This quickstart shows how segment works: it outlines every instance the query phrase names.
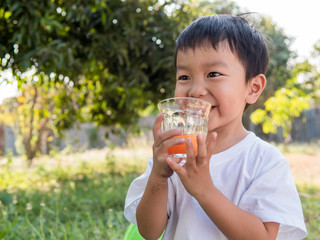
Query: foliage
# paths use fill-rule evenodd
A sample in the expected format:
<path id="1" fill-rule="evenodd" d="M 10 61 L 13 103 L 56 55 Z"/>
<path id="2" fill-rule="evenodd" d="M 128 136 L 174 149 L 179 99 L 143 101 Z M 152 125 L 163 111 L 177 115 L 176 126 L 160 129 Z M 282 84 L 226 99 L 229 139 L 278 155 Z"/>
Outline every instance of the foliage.
<path id="1" fill-rule="evenodd" d="M 285 86 L 288 79 L 290 79 L 294 76 L 291 73 L 291 68 L 289 65 L 289 60 L 291 60 L 296 56 L 289 48 L 292 43 L 292 39 L 284 34 L 283 30 L 278 27 L 274 24 L 270 18 L 263 18 L 259 24 L 259 28 L 265 35 L 267 39 L 269 47 L 269 51 L 270 59 L 266 75 L 267 80 L 267 84 L 261 97 L 260 97 L 256 106 L 261 106 L 267 99 L 273 95 L 275 91 Z"/>
<path id="2" fill-rule="evenodd" d="M 67 76 L 73 86 L 79 90 L 75 96 L 80 106 L 91 106 L 86 108 L 90 120 L 106 125 L 113 125 L 118 123 L 127 124 L 134 123 L 140 109 L 144 108 L 156 99 L 162 98 L 173 85 L 173 69 L 174 41 L 177 33 L 175 29 L 176 21 L 170 20 L 165 11 L 172 2 L 165 2 L 161 4 L 154 0 L 132 0 L 122 1 L 118 0 L 100 1 L 40 1 L 33 0 L 15 2 L 7 0 L 0 5 L 0 54 L 2 70 L 11 68 L 15 77 L 35 65 L 38 73 L 42 72 L 48 76 L 55 73 L 49 80 L 56 82 Z M 68 118 L 65 118 L 66 126 L 68 126 Z"/>
<path id="3" fill-rule="evenodd" d="M 303 111 L 309 108 L 309 97 L 302 90 L 295 87 L 290 88 L 282 88 L 276 91 L 274 96 L 271 97 L 264 103 L 265 109 L 258 109 L 251 115 L 251 119 L 254 124 L 262 124 L 262 128 L 264 133 L 276 133 L 278 127 L 282 127 L 282 131 L 284 138 L 288 139 L 290 136 L 290 132 L 292 128 L 292 122 L 294 117 L 298 117 Z"/>
<path id="4" fill-rule="evenodd" d="M 305 61 L 297 64 L 293 69 L 295 76 L 296 74 L 298 79 L 299 77 L 299 84 L 310 97 L 314 106 L 319 106 L 320 102 L 320 75 L 319 71 L 316 66 L 311 64 L 308 60 Z"/>
<path id="5" fill-rule="evenodd" d="M 254 124 L 262 124 L 262 129 L 264 133 L 276 133 L 279 126 L 282 128 L 282 132 L 286 142 L 290 140 L 290 134 L 292 127 L 292 123 L 295 117 L 299 117 L 303 112 L 311 107 L 319 98 L 318 94 L 320 85 L 318 87 L 319 81 L 319 74 L 314 66 L 307 61 L 295 64 L 291 71 L 293 78 L 287 80 L 286 86 L 275 91 L 274 95 L 265 101 L 264 105 L 264 109 L 256 109 L 251 115 L 251 119 Z"/>
<path id="6" fill-rule="evenodd" d="M 319 106 L 320 104 L 320 69 L 313 66 L 314 67 L 309 67 L 311 74 L 312 72 L 313 78 L 310 79 L 310 77 L 308 82 L 313 89 L 312 94 L 313 92 L 313 97 L 315 100 L 315 104 Z M 314 60 L 318 62 L 317 66 L 320 66 L 320 39 L 315 43 L 314 48 L 313 55 L 315 59 Z M 305 65 L 309 64 L 308 63 L 308 62 L 304 64 Z"/>
<path id="7" fill-rule="evenodd" d="M 233 1 L 201 1 L 195 0 L 183 1 L 132 0 L 84 1 L 72 0 L 68 1 L 48 0 L 40 2 L 36 0 L 20 1 L 5 0 L 0 3 L 0 70 L 11 69 L 21 85 L 25 80 L 18 78 L 22 73 L 35 66 L 38 74 L 44 74 L 48 76 L 47 81 L 64 83 L 66 81 L 75 90 L 69 95 L 60 94 L 62 107 L 65 111 L 60 117 L 58 129 L 69 128 L 75 118 L 80 116 L 97 124 L 118 127 L 135 124 L 140 112 L 148 106 L 154 105 L 158 100 L 173 95 L 174 83 L 174 72 L 173 63 L 175 47 L 175 40 L 180 32 L 184 28 L 199 16 L 218 13 L 229 13 L 236 14 L 242 11 Z M 282 85 L 283 80 L 287 75 L 287 61 L 290 55 L 287 38 L 280 29 L 263 18 L 261 22 L 262 29 L 272 37 L 272 68 L 267 74 L 270 78 L 270 85 L 273 90 Z M 273 84 L 273 81 L 281 81 L 281 84 Z M 72 100 L 78 104 L 73 108 Z"/>
<path id="8" fill-rule="evenodd" d="M 1 106 L 0 111 L 0 123 L 3 123 L 11 127 L 15 135 L 16 141 L 16 147 L 20 154 L 26 154 L 26 155 L 30 165 L 34 157 L 39 153 L 48 153 L 48 143 L 53 140 L 53 134 L 56 133 L 56 126 L 59 126 L 64 109 L 59 106 L 64 95 L 68 94 L 69 91 L 67 87 L 60 84 L 55 84 L 55 86 L 49 86 L 42 83 L 41 88 L 39 82 L 46 82 L 47 75 L 42 74 L 35 75 L 31 72 L 28 72 L 29 75 L 21 75 L 19 79 L 22 79 L 25 83 L 22 84 L 21 92 L 21 96 L 6 99 Z"/>
<path id="9" fill-rule="evenodd" d="M 30 86 L 31 87 L 26 87 L 20 96 L 16 98 L 12 98 L 6 99 L 1 108 L 0 121 L 5 124 L 11 126 L 15 134 L 16 140 L 16 146 L 20 153 L 24 153 L 27 155 L 27 159 L 31 162 L 34 157 L 41 147 L 41 142 L 42 138 L 45 134 L 50 128 L 49 116 L 50 106 L 46 109 L 41 101 L 39 97 L 38 88 Z M 18 148 L 23 145 L 23 149 Z"/>

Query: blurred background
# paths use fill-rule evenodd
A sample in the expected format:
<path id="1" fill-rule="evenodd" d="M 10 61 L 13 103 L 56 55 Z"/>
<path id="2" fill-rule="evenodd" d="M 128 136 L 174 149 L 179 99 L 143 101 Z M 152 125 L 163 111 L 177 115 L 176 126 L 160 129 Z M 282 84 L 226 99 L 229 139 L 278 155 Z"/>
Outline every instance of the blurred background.
<path id="1" fill-rule="evenodd" d="M 181 31 L 199 16 L 223 13 L 233 15 L 252 12 L 245 17 L 251 25 L 265 34 L 269 44 L 271 57 L 267 73 L 267 86 L 258 102 L 246 110 L 243 120 L 246 127 L 264 139 L 275 144 L 287 157 L 301 197 L 309 234 L 307 239 L 317 239 L 320 235 L 320 207 L 319 203 L 320 187 L 320 33 L 315 30 L 320 17 L 317 11 L 320 6 L 317 0 L 296 1 L 280 0 L 259 1 L 247 0 L 228 1 L 180 0 L 87 0 L 47 0 L 43 1 L 29 0 L 3 0 L 0 4 L 0 239 L 121 239 L 128 224 L 122 213 L 125 195 L 131 180 L 144 171 L 146 162 L 151 155 L 152 138 L 151 130 L 157 111 L 156 105 L 159 100 L 173 96 L 175 82 L 174 61 L 175 41 Z"/>

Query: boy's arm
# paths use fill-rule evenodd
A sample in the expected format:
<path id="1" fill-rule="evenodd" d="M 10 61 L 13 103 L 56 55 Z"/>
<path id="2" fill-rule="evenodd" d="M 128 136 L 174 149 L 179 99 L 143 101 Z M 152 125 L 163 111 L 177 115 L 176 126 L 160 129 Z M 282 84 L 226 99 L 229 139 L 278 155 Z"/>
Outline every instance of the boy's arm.
<path id="1" fill-rule="evenodd" d="M 279 223 L 271 222 L 263 222 L 256 216 L 250 213 L 243 210 L 235 205 L 228 199 L 216 188 L 213 185 L 210 190 L 203 192 L 203 194 L 196 197 L 200 205 L 210 218 L 215 224 L 224 234 L 228 239 L 276 239 L 279 227 Z"/>
<path id="2" fill-rule="evenodd" d="M 204 141 L 201 137 L 198 137 L 198 147 L 199 153 L 197 157 L 195 156 L 191 142 L 188 138 L 187 143 L 187 153 L 188 157 L 186 163 L 183 167 L 177 164 L 169 158 L 168 163 L 172 170 L 176 172 L 179 176 L 186 189 L 192 196 L 196 198 L 199 203 L 208 216 L 228 239 L 276 239 L 279 227 L 279 224 L 274 222 L 264 223 L 256 216 L 243 210 L 235 205 L 215 187 L 210 174 L 209 167 L 210 158 L 206 156 L 211 156 L 213 152 L 216 138 L 216 134 L 211 134 L 206 148 Z"/>
<path id="3" fill-rule="evenodd" d="M 167 215 L 168 186 L 168 178 L 160 178 L 151 172 L 145 191 L 141 200 L 137 208 L 136 215 L 137 222 L 139 231 L 142 236 L 147 239 L 158 239 L 163 232 L 167 223 L 168 216 Z"/>
<path id="4" fill-rule="evenodd" d="M 136 211 L 136 217 L 139 231 L 142 236 L 147 239 L 158 239 L 164 231 L 168 219 L 167 212 L 168 190 L 168 179 L 173 173 L 172 169 L 167 165 L 168 148 L 174 145 L 184 143 L 185 139 L 183 138 L 172 138 L 181 134 L 181 129 L 172 130 L 162 133 L 161 130 L 161 123 L 163 119 L 163 115 L 159 115 L 157 118 L 153 127 L 154 142 L 153 147 L 153 167 L 149 177 L 147 185 Z"/>

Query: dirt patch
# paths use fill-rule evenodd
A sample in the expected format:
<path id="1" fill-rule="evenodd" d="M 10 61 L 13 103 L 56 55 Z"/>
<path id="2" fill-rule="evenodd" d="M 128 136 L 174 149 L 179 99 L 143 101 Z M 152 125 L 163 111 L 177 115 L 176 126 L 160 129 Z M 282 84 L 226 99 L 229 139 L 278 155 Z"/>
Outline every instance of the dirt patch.
<path id="1" fill-rule="evenodd" d="M 306 184 L 311 185 L 320 186 L 320 155 L 295 154 L 289 153 L 290 154 L 285 154 L 285 156 L 290 164 L 290 168 L 297 184 Z"/>

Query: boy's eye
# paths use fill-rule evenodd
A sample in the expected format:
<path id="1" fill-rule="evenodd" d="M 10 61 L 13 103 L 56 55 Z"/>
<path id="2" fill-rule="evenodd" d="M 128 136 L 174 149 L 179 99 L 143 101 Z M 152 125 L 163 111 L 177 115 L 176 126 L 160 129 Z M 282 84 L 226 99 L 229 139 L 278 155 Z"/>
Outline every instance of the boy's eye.
<path id="1" fill-rule="evenodd" d="M 178 80 L 188 80 L 191 78 L 187 77 L 189 76 L 183 75 L 179 77 Z"/>
<path id="2" fill-rule="evenodd" d="M 220 73 L 216 72 L 210 72 L 208 75 L 208 77 L 212 78 L 213 77 L 217 77 L 221 75 Z"/>

